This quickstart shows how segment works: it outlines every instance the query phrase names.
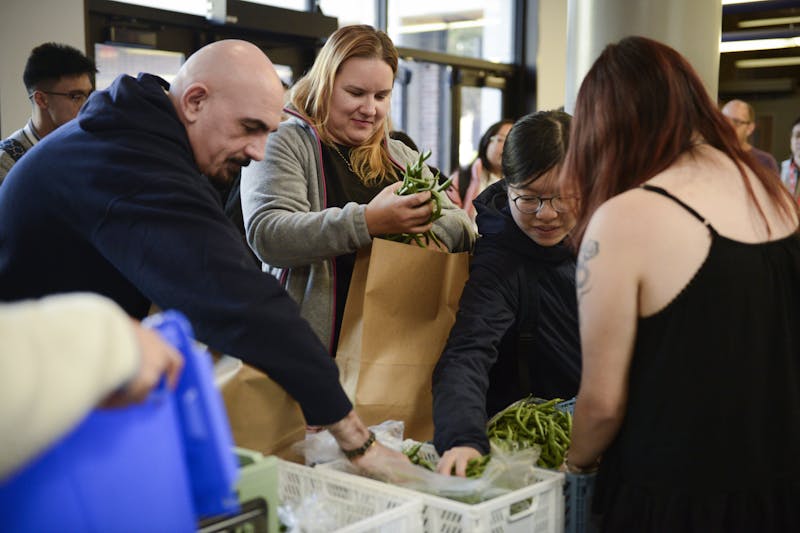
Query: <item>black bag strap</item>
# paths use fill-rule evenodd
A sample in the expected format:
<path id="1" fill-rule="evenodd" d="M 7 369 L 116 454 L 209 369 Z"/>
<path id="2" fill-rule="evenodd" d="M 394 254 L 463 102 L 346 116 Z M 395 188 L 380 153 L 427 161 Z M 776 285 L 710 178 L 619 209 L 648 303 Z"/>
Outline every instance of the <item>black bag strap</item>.
<path id="1" fill-rule="evenodd" d="M 517 348 L 518 383 L 521 394 L 526 395 L 532 394 L 529 354 L 535 350 L 536 332 L 540 310 L 540 302 L 538 286 L 539 269 L 525 262 L 520 294 L 519 316 L 517 326 L 518 335 Z"/>

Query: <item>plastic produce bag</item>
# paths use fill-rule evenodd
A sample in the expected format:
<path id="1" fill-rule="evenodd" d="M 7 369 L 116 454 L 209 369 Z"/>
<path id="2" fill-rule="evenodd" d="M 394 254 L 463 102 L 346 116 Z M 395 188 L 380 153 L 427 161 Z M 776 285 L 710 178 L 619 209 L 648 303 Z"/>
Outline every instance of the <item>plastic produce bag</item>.
<path id="1" fill-rule="evenodd" d="M 539 456 L 539 448 L 535 447 L 508 452 L 493 446 L 491 453 L 491 458 L 486 466 L 482 476 L 477 478 L 464 478 L 439 474 L 422 467 L 411 464 L 398 462 L 384 465 L 381 480 L 401 487 L 467 503 L 477 503 L 494 498 L 532 484 L 536 481 L 534 466 Z M 346 460 L 337 460 L 328 467 L 355 474 L 365 475 Z M 423 443 L 423 449 L 429 463 L 436 464 L 439 459 L 432 445 Z M 405 441 L 404 447 L 417 444 L 413 441 Z"/>
<path id="2" fill-rule="evenodd" d="M 327 430 L 315 432 L 307 432 L 305 440 L 297 443 L 293 446 L 293 451 L 299 455 L 305 457 L 305 465 L 312 466 L 328 463 L 338 460 L 346 460 L 344 455 L 331 433 Z M 404 425 L 403 421 L 388 420 L 369 428 L 375 433 L 377 441 L 387 447 L 397 451 L 402 451 Z"/>
<path id="3" fill-rule="evenodd" d="M 279 521 L 283 526 L 281 530 L 287 533 L 327 533 L 337 529 L 337 517 L 339 513 L 335 506 L 335 501 L 322 497 L 314 492 L 305 496 L 300 500 L 291 504 L 280 505 L 277 510 Z"/>

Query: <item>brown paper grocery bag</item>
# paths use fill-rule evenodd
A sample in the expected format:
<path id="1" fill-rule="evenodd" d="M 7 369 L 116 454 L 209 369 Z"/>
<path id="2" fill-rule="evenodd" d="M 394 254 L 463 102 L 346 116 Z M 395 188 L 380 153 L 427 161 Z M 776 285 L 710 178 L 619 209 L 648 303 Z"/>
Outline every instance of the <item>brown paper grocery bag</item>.
<path id="1" fill-rule="evenodd" d="M 255 450 L 267 455 L 277 455 L 285 459 L 302 463 L 304 459 L 291 450 L 291 445 L 305 438 L 305 421 L 298 404 L 284 389 L 265 374 L 248 365 L 244 365 L 240 371 L 223 387 L 222 392 L 235 443 L 239 447 Z"/>
<path id="2" fill-rule="evenodd" d="M 371 247 L 358 251 L 344 313 L 336 359 L 340 370 L 340 379 L 357 412 L 369 426 L 388 420 L 402 420 L 405 424 L 405 436 L 422 442 L 433 438 L 431 375 L 443 349 L 454 321 L 461 293 L 468 276 L 469 253 L 447 253 L 375 238 Z"/>

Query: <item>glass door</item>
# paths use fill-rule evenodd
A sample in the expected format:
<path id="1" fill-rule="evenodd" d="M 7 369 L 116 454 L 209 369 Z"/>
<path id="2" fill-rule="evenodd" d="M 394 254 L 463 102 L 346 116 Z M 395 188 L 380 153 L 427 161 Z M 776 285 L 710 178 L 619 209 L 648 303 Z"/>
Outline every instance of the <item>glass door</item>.
<path id="1" fill-rule="evenodd" d="M 407 61 L 401 59 L 392 96 L 392 129 L 403 131 L 410 136 L 421 152 L 430 150 L 432 154 L 427 163 L 446 173 L 449 168 L 451 148 L 451 106 L 450 87 L 451 67 L 423 61 Z"/>

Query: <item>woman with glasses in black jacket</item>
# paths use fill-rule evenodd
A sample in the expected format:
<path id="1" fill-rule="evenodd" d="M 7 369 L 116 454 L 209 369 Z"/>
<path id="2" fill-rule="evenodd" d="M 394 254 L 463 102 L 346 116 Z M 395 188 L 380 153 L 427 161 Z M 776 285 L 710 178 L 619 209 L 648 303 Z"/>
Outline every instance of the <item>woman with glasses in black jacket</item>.
<path id="1" fill-rule="evenodd" d="M 455 324 L 433 376 L 435 446 L 442 456 L 438 471 L 448 475 L 454 465 L 456 475 L 464 476 L 467 461 L 490 451 L 485 424 L 490 416 L 529 393 L 546 398 L 572 398 L 577 391 L 580 377 L 580 353 L 575 286 L 575 259 L 565 241 L 575 224 L 577 197 L 560 190 L 558 178 L 568 145 L 570 116 L 562 111 L 547 111 L 526 115 L 513 125 L 505 142 L 502 163 L 505 179 L 490 186 L 475 201 L 479 233 L 469 277 L 462 296 Z"/>

